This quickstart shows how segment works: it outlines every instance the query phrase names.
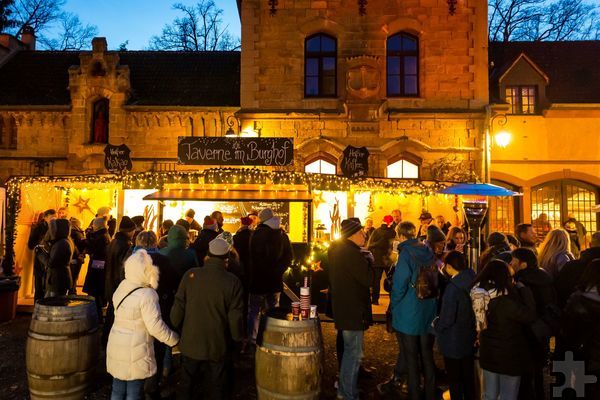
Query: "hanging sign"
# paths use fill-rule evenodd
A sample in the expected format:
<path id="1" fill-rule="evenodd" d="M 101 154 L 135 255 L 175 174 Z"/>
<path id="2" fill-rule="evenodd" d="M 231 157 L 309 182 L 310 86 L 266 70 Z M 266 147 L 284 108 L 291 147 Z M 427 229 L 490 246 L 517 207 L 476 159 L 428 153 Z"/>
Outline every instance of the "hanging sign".
<path id="1" fill-rule="evenodd" d="M 369 152 L 366 147 L 361 147 L 359 148 L 351 146 L 347 146 L 343 153 L 341 164 L 342 172 L 344 176 L 352 178 L 352 177 L 367 176 L 368 172 L 368 162 Z"/>
<path id="2" fill-rule="evenodd" d="M 114 173 L 124 173 L 132 170 L 132 161 L 130 155 L 130 149 L 124 144 L 118 146 L 107 144 L 104 150 L 105 155 L 104 164 L 105 169 L 109 172 Z"/>
<path id="3" fill-rule="evenodd" d="M 248 166 L 287 166 L 293 164 L 293 139 L 289 138 L 240 138 L 218 137 L 192 137 L 186 136 L 178 138 L 178 160 L 180 164 L 189 165 L 225 165 Z"/>

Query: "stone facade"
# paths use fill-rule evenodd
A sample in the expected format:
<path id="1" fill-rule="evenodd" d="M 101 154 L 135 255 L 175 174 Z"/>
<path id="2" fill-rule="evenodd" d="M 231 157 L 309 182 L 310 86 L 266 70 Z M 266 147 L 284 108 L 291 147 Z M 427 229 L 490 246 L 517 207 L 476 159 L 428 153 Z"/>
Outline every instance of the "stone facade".
<path id="1" fill-rule="evenodd" d="M 322 153 L 338 159 L 346 145 L 367 146 L 370 151 L 370 175 L 385 176 L 386 166 L 404 153 L 409 153 L 423 160 L 422 179 L 433 179 L 431 172 L 427 166 L 450 153 L 458 160 L 464 162 L 463 167 L 477 174 L 481 173 L 481 151 L 485 121 L 484 106 L 488 103 L 487 64 L 486 1 L 476 1 L 462 4 L 454 15 L 450 15 L 446 1 L 417 0 L 373 1 L 366 6 L 366 15 L 360 16 L 357 3 L 352 1 L 279 1 L 273 16 L 266 1 L 246 0 L 242 3 L 242 46 L 241 109 L 238 115 L 249 126 L 256 120 L 262 127 L 262 134 L 295 137 L 303 163 Z M 386 97 L 386 39 L 400 31 L 416 36 L 419 42 L 419 95 L 415 97 Z M 308 98 L 304 96 L 305 38 L 318 33 L 324 33 L 337 39 L 337 96 L 333 98 Z M 362 89 L 353 87 L 353 75 L 367 70 Z"/>

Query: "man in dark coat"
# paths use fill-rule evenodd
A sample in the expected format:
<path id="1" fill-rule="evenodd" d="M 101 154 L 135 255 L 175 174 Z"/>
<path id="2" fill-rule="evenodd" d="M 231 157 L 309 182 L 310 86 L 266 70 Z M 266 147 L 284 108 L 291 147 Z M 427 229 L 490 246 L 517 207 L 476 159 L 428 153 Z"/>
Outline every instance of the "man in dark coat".
<path id="1" fill-rule="evenodd" d="M 48 252 L 49 248 L 45 243 L 44 238 L 48 230 L 48 223 L 52 220 L 56 218 L 56 210 L 50 209 L 44 212 L 38 220 L 38 221 L 32 228 L 28 241 L 28 249 L 33 250 L 39 245 L 43 245 Z M 46 267 L 42 261 L 36 256 L 34 259 L 34 301 L 41 300 L 44 296 Z"/>
<path id="2" fill-rule="evenodd" d="M 106 302 L 106 296 L 104 295 L 105 285 L 105 267 L 107 255 L 107 250 L 111 240 L 109 235 L 107 223 L 105 217 L 97 217 L 92 222 L 92 231 L 87 234 L 86 243 L 86 252 L 90 258 L 82 292 L 94 297 L 96 305 L 99 322 L 103 321 L 102 309 Z"/>
<path id="3" fill-rule="evenodd" d="M 341 238 L 335 246 L 331 246 L 328 255 L 330 272 L 332 303 L 335 326 L 338 331 L 342 331 L 344 350 L 339 375 L 338 397 L 350 400 L 358 399 L 357 379 L 363 353 L 363 342 L 364 332 L 369 326 L 372 320 L 370 295 L 369 290 L 372 281 L 367 259 L 361 254 L 361 248 L 365 243 L 365 234 L 360 223 L 354 220 L 344 220 L 341 224 Z"/>
<path id="4" fill-rule="evenodd" d="M 231 341 L 240 342 L 243 338 L 242 320 L 243 292 L 241 281 L 226 270 L 231 247 L 227 241 L 219 237 L 210 242 L 208 256 L 203 268 L 192 268 L 184 276 L 179 286 L 171 313 L 171 322 L 182 331 L 179 346 L 182 356 L 182 374 L 177 391 L 177 398 L 186 400 L 194 397 L 195 382 L 208 382 L 205 393 L 209 399 L 221 399 L 226 397 L 226 383 L 227 371 L 230 367 L 228 360 L 232 351 Z"/>
<path id="5" fill-rule="evenodd" d="M 378 305 L 380 293 L 381 279 L 384 271 L 388 271 L 392 263 L 391 258 L 393 241 L 396 237 L 395 231 L 390 227 L 393 222 L 393 217 L 388 215 L 384 217 L 382 225 L 374 231 L 369 240 L 367 246 L 368 250 L 372 253 L 374 259 L 373 266 L 372 296 L 371 300 L 373 305 Z"/>
<path id="6" fill-rule="evenodd" d="M 259 325 L 259 320 L 258 316 L 262 309 L 268 310 L 279 305 L 279 297 L 283 287 L 283 274 L 290 265 L 293 257 L 291 244 L 287 235 L 280 227 L 280 218 L 274 215 L 270 207 L 260 211 L 259 218 L 261 222 L 253 233 L 250 242 L 250 263 L 248 321 L 249 339 L 255 343 Z"/>
<path id="7" fill-rule="evenodd" d="M 190 246 L 196 253 L 196 257 L 200 266 L 204 266 L 204 259 L 208 252 L 209 243 L 213 240 L 218 236 L 218 225 L 217 221 L 209 216 L 205 216 L 202 228 L 193 244 Z"/>
<path id="8" fill-rule="evenodd" d="M 551 276 L 544 270 L 538 267 L 538 261 L 536 255 L 528 248 L 518 248 L 512 252 L 512 258 L 511 267 L 515 273 L 514 277 L 515 281 L 519 282 L 531 290 L 535 303 L 537 321 L 529 332 L 530 346 L 533 352 L 534 360 L 533 376 L 528 374 L 523 378 L 520 387 L 520 398 L 544 400 L 544 376 L 543 369 L 547 361 L 549 351 L 550 331 L 545 336 L 536 328 L 542 323 L 547 324 L 542 320 L 548 317 L 550 308 L 556 307 L 557 299 Z"/>
<path id="9" fill-rule="evenodd" d="M 65 296 L 72 285 L 72 281 L 70 269 L 70 263 L 73 252 L 73 245 L 70 239 L 70 224 L 68 220 L 64 219 L 54 219 L 49 222 L 48 227 L 50 252 L 40 249 L 39 255 L 47 267 L 46 285 L 45 297 Z"/>
<path id="10" fill-rule="evenodd" d="M 105 268 L 105 297 L 108 301 L 108 305 L 104 327 L 104 339 L 108 341 L 108 335 L 114 321 L 114 306 L 112 303 L 112 299 L 114 292 L 124 278 L 124 262 L 132 246 L 132 239 L 135 232 L 136 224 L 128 217 L 124 215 L 119 225 L 119 232 L 117 232 L 108 247 Z"/>
<path id="11" fill-rule="evenodd" d="M 516 226 L 515 231 L 515 235 L 521 244 L 521 247 L 530 248 L 537 256 L 537 250 L 536 246 L 537 236 L 532 225 L 527 223 L 521 223 Z"/>

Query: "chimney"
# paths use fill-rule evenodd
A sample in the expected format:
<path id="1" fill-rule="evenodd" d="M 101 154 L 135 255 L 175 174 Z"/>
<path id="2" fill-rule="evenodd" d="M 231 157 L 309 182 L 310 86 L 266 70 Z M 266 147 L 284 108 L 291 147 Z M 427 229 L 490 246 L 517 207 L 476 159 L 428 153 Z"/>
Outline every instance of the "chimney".
<path id="1" fill-rule="evenodd" d="M 36 37 L 33 28 L 30 26 L 24 26 L 22 32 L 21 37 L 21 41 L 25 46 L 28 50 L 35 50 L 36 44 Z"/>

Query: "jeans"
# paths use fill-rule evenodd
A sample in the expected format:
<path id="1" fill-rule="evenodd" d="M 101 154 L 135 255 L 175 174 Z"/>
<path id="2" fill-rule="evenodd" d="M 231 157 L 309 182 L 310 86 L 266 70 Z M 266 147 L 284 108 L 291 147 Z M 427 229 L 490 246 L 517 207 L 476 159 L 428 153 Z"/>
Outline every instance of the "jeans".
<path id="1" fill-rule="evenodd" d="M 435 366 L 433 356 L 433 352 L 434 336 L 427 334 L 417 336 L 400 333 L 401 343 L 402 349 L 406 354 L 405 358 L 408 371 L 409 400 L 420 400 L 420 378 L 421 374 L 419 368 L 419 354 L 420 352 L 423 369 L 425 397 L 426 400 L 434 400 L 436 388 L 435 379 Z"/>
<path id="2" fill-rule="evenodd" d="M 260 320 L 259 315 L 261 311 L 265 312 L 279 305 L 280 292 L 276 293 L 260 294 L 250 294 L 248 304 L 248 338 L 255 344 L 259 328 Z"/>
<path id="3" fill-rule="evenodd" d="M 474 356 L 469 356 L 461 359 L 457 359 L 444 357 L 444 362 L 448 380 L 450 393 L 452 400 L 475 400 L 475 387 L 474 364 Z"/>
<path id="4" fill-rule="evenodd" d="M 342 333 L 344 345 L 344 353 L 342 359 L 339 376 L 338 396 L 346 400 L 359 400 L 358 385 L 358 374 L 363 354 L 363 343 L 364 331 L 350 331 L 344 330 Z"/>
<path id="5" fill-rule="evenodd" d="M 521 378 L 520 376 L 509 376 L 491 372 L 483 369 L 484 391 L 483 400 L 517 400 Z"/>
<path id="6" fill-rule="evenodd" d="M 112 387 L 111 400 L 139 400 L 143 399 L 143 395 L 142 390 L 144 383 L 144 379 L 125 381 L 115 378 L 113 378 L 113 383 Z"/>
<path id="7" fill-rule="evenodd" d="M 198 394 L 196 386 L 203 383 L 208 383 L 207 385 L 203 385 L 202 390 L 205 399 L 214 400 L 222 399 L 226 398 L 226 360 L 222 360 L 217 362 L 206 360 L 197 360 L 182 355 L 182 359 L 181 378 L 177 388 L 177 400 L 186 400 L 196 398 Z"/>
<path id="8" fill-rule="evenodd" d="M 398 354 L 396 363 L 394 371 L 394 377 L 397 381 L 401 379 L 407 375 L 407 368 L 406 353 L 402 350 L 401 339 L 401 333 L 396 332 L 396 336 L 398 347 Z"/>

